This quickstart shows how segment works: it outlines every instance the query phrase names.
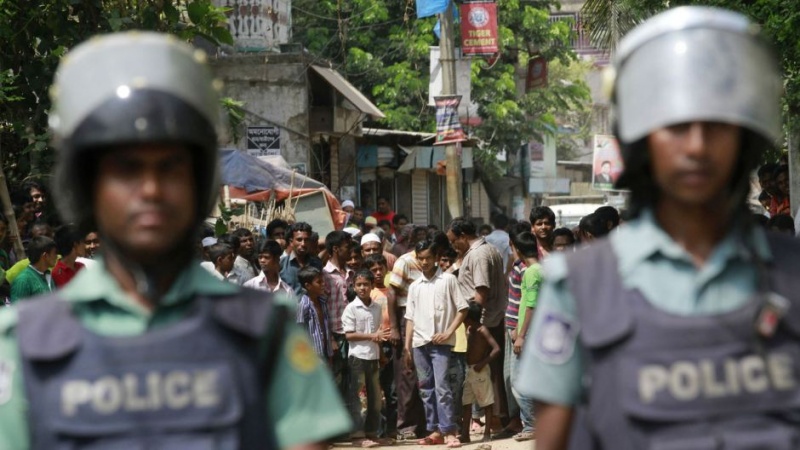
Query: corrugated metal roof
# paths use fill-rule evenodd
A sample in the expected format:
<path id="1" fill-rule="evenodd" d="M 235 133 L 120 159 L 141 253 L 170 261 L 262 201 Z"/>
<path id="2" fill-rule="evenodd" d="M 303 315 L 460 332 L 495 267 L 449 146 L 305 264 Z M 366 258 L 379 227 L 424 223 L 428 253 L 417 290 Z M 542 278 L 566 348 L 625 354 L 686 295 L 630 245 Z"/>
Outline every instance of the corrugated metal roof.
<path id="1" fill-rule="evenodd" d="M 318 66 L 311 65 L 312 69 L 325 79 L 328 83 L 338 91 L 360 111 L 375 118 L 385 118 L 385 115 L 368 99 L 363 94 L 336 71 L 332 69 Z"/>

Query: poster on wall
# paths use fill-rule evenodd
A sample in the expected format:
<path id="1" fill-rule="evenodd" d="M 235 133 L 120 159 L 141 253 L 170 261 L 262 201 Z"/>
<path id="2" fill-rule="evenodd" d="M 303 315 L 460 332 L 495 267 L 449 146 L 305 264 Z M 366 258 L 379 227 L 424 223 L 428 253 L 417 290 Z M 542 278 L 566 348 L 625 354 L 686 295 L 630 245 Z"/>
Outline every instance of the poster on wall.
<path id="1" fill-rule="evenodd" d="M 436 120 L 437 124 L 436 137 L 435 141 L 433 145 L 446 145 L 464 141 L 467 139 L 459 120 L 458 107 L 462 96 L 454 95 L 452 96 L 439 96 L 435 97 L 436 107 Z"/>
<path id="2" fill-rule="evenodd" d="M 612 135 L 594 135 L 594 141 L 592 179 L 592 186 L 594 190 L 608 191 L 615 190 L 614 185 L 624 169 L 623 163 L 618 143 L 616 137 Z"/>

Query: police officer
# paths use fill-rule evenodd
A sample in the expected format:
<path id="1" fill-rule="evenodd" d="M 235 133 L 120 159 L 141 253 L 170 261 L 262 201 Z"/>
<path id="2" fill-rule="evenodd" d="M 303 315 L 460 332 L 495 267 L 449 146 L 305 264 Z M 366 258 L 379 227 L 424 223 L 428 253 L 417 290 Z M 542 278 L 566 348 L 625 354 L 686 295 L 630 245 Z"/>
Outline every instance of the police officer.
<path id="1" fill-rule="evenodd" d="M 281 299 L 219 281 L 208 274 L 192 257 L 196 230 L 208 213 L 218 191 L 217 131 L 219 124 L 218 100 L 204 54 L 168 36 L 154 33 L 124 33 L 95 38 L 75 48 L 60 64 L 51 93 L 54 105 L 50 121 L 59 158 L 54 192 L 63 217 L 86 230 L 98 230 L 104 241 L 104 262 L 84 271 L 54 297 L 35 300 L 0 313 L 0 449 L 102 448 L 219 449 L 324 448 L 321 442 L 349 431 L 351 424 L 330 377 L 299 328 L 284 324 L 292 314 Z"/>
<path id="2" fill-rule="evenodd" d="M 746 203 L 750 174 L 765 151 L 781 137 L 779 102 L 781 82 L 775 59 L 748 18 L 726 10 L 685 6 L 659 14 L 630 32 L 619 44 L 612 101 L 616 111 L 616 125 L 626 167 L 618 186 L 631 190 L 630 207 L 635 219 L 608 237 L 575 254 L 551 256 L 531 336 L 523 351 L 517 390 L 537 400 L 537 450 L 572 448 L 635 449 L 712 449 L 799 448 L 798 418 L 789 413 L 800 409 L 800 284 L 796 269 L 800 251 L 799 243 L 766 234 L 749 223 Z"/>

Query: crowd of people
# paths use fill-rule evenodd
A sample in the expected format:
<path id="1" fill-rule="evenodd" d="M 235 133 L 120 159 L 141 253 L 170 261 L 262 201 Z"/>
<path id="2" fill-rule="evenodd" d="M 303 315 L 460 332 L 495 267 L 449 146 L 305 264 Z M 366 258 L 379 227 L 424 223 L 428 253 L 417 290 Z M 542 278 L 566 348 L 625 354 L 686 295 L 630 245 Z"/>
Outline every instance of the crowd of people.
<path id="1" fill-rule="evenodd" d="M 201 240 L 203 265 L 217 277 L 240 285 L 296 297 L 296 323 L 306 330 L 316 354 L 330 369 L 357 428 L 350 437 L 358 447 L 392 445 L 396 439 L 417 439 L 420 445 L 445 444 L 452 449 L 470 441 L 471 432 L 483 432 L 482 440 L 513 438 L 522 442 L 536 437 L 533 401 L 512 389 L 518 358 L 527 335 L 543 277 L 539 262 L 553 252 L 568 251 L 607 234 L 621 222 L 617 209 L 605 205 L 583 220 L 577 229 L 555 228 L 555 213 L 546 206 L 533 208 L 527 221 L 518 221 L 501 214 L 492 215 L 491 226 L 460 218 L 453 220 L 444 231 L 433 225 L 411 224 L 406 215 L 392 211 L 390 200 L 381 196 L 374 211 L 355 206 L 349 199 L 341 203 L 347 215 L 346 227 L 321 236 L 307 223 L 272 220 L 262 235 L 242 227 L 217 238 L 210 233 Z"/>
<path id="2" fill-rule="evenodd" d="M 390 200 L 380 197 L 373 213 L 346 200 L 341 203 L 347 215 L 346 227 L 321 237 L 309 224 L 278 219 L 269 222 L 264 234 L 243 227 L 217 237 L 209 227 L 199 239 L 198 252 L 203 267 L 220 280 L 291 297 L 296 307 L 295 322 L 307 332 L 314 351 L 330 369 L 357 428 L 350 438 L 360 447 L 391 445 L 398 439 L 418 439 L 421 445 L 445 444 L 452 448 L 470 441 L 471 432 L 483 432 L 482 441 L 507 438 L 523 441 L 535 438 L 534 402 L 514 389 L 518 360 L 528 333 L 544 276 L 539 263 L 555 252 L 568 252 L 611 233 L 622 221 L 616 208 L 607 205 L 582 218 L 576 229 L 556 228 L 555 213 L 547 206 L 534 207 L 526 222 L 495 213 L 487 225 L 460 218 L 452 221 L 446 229 L 410 223 L 406 215 L 392 211 Z M 7 236 L 8 222 L 0 216 L 2 243 L 0 258 L 7 304 L 52 291 L 66 284 L 101 252 L 99 233 L 79 234 L 75 226 L 55 224 L 49 217 L 48 195 L 41 184 L 29 182 L 15 192 L 15 214 L 27 258 L 18 258 Z M 794 232 L 793 221 L 789 215 L 785 165 L 765 164 L 758 172 L 767 211 L 757 222 L 771 229 Z"/>

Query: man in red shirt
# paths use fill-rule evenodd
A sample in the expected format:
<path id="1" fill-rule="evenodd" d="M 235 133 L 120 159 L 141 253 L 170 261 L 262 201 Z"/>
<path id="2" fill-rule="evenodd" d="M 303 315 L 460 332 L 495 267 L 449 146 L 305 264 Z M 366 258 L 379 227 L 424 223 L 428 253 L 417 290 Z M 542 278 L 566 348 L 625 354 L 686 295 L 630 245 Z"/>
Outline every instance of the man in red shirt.
<path id="1" fill-rule="evenodd" d="M 60 288 L 67 284 L 76 274 L 80 270 L 85 266 L 81 263 L 76 261 L 76 258 L 85 256 L 85 244 L 83 239 L 83 235 L 79 233 L 75 227 L 70 225 L 64 225 L 57 230 L 55 234 L 56 250 L 61 257 L 54 267 L 51 273 L 53 281 L 56 287 Z"/>
<path id="2" fill-rule="evenodd" d="M 391 209 L 391 204 L 387 198 L 383 196 L 377 197 L 377 210 L 370 215 L 375 218 L 379 222 L 386 219 L 389 223 L 393 224 L 393 219 L 396 213 Z M 393 225 L 392 226 L 392 232 L 394 232 Z"/>

